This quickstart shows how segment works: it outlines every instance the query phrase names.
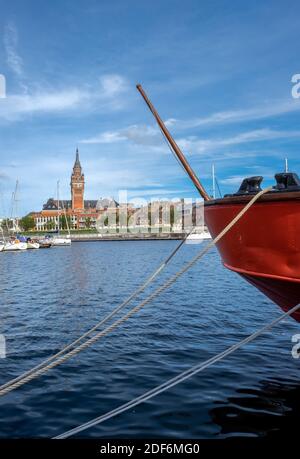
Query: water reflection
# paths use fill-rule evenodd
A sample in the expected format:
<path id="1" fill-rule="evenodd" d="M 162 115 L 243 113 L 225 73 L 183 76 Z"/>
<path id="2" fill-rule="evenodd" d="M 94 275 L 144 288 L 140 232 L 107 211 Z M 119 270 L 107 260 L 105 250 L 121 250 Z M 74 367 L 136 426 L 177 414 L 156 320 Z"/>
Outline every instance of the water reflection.
<path id="1" fill-rule="evenodd" d="M 261 381 L 257 388 L 242 389 L 238 389 L 235 395 L 228 398 L 226 402 L 215 402 L 215 406 L 210 412 L 213 422 L 221 426 L 220 435 L 224 437 L 228 437 L 240 435 L 247 436 L 272 437 L 279 435 L 289 435 L 294 433 L 298 429 L 300 414 L 300 384 L 287 380 L 278 380 Z"/>

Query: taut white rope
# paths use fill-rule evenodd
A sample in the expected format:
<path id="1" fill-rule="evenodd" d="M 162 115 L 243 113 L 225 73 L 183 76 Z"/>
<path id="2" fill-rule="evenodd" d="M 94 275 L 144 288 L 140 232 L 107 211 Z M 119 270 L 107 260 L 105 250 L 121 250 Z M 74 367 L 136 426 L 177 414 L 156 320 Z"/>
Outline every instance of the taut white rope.
<path id="1" fill-rule="evenodd" d="M 254 195 L 248 203 L 229 223 L 218 235 L 214 240 L 207 244 L 203 250 L 198 254 L 179 271 L 165 282 L 162 286 L 158 287 L 154 292 L 123 316 L 104 329 L 66 353 L 64 353 L 68 348 L 72 347 L 73 344 L 67 346 L 54 356 L 50 357 L 36 367 L 30 370 L 24 374 L 0 387 L 0 397 L 11 391 L 40 376 L 55 367 L 63 363 L 67 360 L 93 344 L 98 340 L 112 331 L 140 310 L 147 304 L 168 288 L 208 252 L 235 224 L 261 196 L 273 188 L 269 187 Z M 80 341 L 97 328 L 99 323 L 94 328 L 87 332 L 79 338 L 74 343 Z M 109 320 L 105 317 L 104 321 Z"/>
<path id="2" fill-rule="evenodd" d="M 154 280 L 167 265 L 179 250 L 185 242 L 188 236 L 193 233 L 195 228 L 191 228 L 193 229 L 185 235 L 185 236 L 172 252 L 161 264 L 149 277 L 141 286 L 137 289 L 122 303 L 118 306 L 100 321 L 96 324 L 90 329 L 75 340 L 67 345 L 58 352 L 52 355 L 37 365 L 21 375 L 15 378 L 0 386 L 0 390 L 2 390 L 21 380 L 25 377 L 34 372 L 42 367 L 47 363 L 54 360 L 62 355 L 81 341 L 89 336 L 101 326 L 104 324 L 126 306 L 135 298 L 146 289 L 147 286 L 151 284 Z"/>
<path id="3" fill-rule="evenodd" d="M 222 352 L 207 360 L 192 367 L 184 372 L 149 391 L 125 404 L 90 421 L 53 438 L 55 439 L 65 439 L 90 428 L 99 424 L 128 410 L 152 398 L 197 374 L 228 356 L 246 344 L 252 341 L 273 327 L 288 316 L 300 309 L 300 304 L 299 304 L 270 323 L 261 328 L 257 331 L 249 336 L 228 348 Z"/>

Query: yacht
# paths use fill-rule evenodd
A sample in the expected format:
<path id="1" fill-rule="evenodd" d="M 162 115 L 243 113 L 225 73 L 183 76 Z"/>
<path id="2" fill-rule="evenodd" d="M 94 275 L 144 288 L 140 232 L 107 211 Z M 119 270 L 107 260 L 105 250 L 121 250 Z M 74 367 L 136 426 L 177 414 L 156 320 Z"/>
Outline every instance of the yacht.
<path id="1" fill-rule="evenodd" d="M 199 244 L 203 242 L 205 240 L 211 239 L 211 236 L 209 232 L 205 227 L 202 231 L 193 233 L 188 236 L 186 240 L 186 244 Z"/>
<path id="2" fill-rule="evenodd" d="M 3 251 L 20 251 L 27 250 L 27 244 L 26 242 L 22 242 L 17 239 L 14 239 L 4 243 Z"/>
<path id="3" fill-rule="evenodd" d="M 28 238 L 27 241 L 27 248 L 30 249 L 38 249 L 40 248 L 40 244 L 36 241 L 35 241 L 30 238 Z"/>
<path id="4" fill-rule="evenodd" d="M 69 235 L 68 235 L 65 237 L 62 236 L 58 234 L 57 236 L 52 236 L 45 239 L 48 239 L 52 246 L 66 246 L 71 245 L 71 239 Z"/>

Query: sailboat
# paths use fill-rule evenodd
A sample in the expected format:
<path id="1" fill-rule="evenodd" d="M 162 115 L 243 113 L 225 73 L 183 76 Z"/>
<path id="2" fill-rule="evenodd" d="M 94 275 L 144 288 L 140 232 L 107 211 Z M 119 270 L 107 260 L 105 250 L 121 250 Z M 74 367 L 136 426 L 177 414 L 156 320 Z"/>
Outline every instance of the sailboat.
<path id="1" fill-rule="evenodd" d="M 30 249 L 39 249 L 40 247 L 40 246 L 39 242 L 35 241 L 30 238 L 27 238 L 27 248 Z"/>
<path id="2" fill-rule="evenodd" d="M 64 237 L 59 234 L 60 230 L 60 218 L 61 214 L 60 209 L 59 188 L 59 180 L 57 183 L 57 218 L 58 224 L 57 235 L 53 236 L 50 239 L 52 247 L 53 246 L 70 246 L 71 244 L 70 230 L 66 213 L 65 209 L 63 209 L 67 227 L 68 232 L 68 236 Z"/>
<path id="3" fill-rule="evenodd" d="M 3 229 L 2 232 L 3 238 L 4 244 L 3 251 L 22 251 L 27 250 L 27 243 L 25 239 L 18 238 L 12 235 L 7 241 L 3 234 Z M 13 224 L 12 230 L 8 226 L 7 228 L 8 234 L 11 230 L 13 234 L 16 234 L 19 229 L 17 214 L 17 199 L 18 183 L 17 179 L 14 192 L 12 193 L 11 210 L 11 220 Z"/>
<path id="4" fill-rule="evenodd" d="M 300 303 L 300 179 L 296 173 L 288 172 L 286 167 L 286 171 L 275 174 L 275 182 L 273 187 L 260 197 L 244 215 L 232 227 L 216 245 L 222 259 L 224 266 L 241 276 L 287 312 Z M 213 239 L 220 233 L 261 189 L 262 176 L 247 177 L 243 180 L 239 189 L 235 193 L 226 195 L 222 198 L 212 199 L 208 194 L 145 93 L 141 85 L 136 85 L 138 89 L 156 120 L 163 134 L 204 200 L 204 211 L 205 221 Z M 298 311 L 291 316 L 300 323 L 300 312 Z"/>
<path id="5" fill-rule="evenodd" d="M 25 242 L 21 242 L 17 239 L 13 239 L 9 241 L 4 243 L 4 246 L 3 251 L 22 251 L 27 250 L 27 243 Z"/>

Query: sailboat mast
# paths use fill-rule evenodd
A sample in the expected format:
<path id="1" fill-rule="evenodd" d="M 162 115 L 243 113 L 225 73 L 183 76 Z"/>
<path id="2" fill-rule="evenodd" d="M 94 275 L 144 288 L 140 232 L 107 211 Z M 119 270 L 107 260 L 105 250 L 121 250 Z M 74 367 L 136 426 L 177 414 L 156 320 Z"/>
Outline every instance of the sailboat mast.
<path id="1" fill-rule="evenodd" d="M 18 203 L 18 189 L 19 183 L 17 179 L 16 183 L 14 199 L 15 199 L 15 221 L 16 231 L 19 231 L 19 225 L 18 210 L 19 212 Z"/>
<path id="2" fill-rule="evenodd" d="M 136 87 L 144 99 L 150 110 L 154 116 L 159 126 L 177 157 L 181 163 L 191 179 L 200 194 L 205 201 L 211 200 L 206 191 L 193 170 L 186 159 L 184 155 L 173 138 L 160 117 L 158 113 L 148 98 L 141 85 L 139 83 Z"/>
<path id="3" fill-rule="evenodd" d="M 11 212 L 12 230 L 15 232 L 19 231 L 18 230 L 18 222 L 17 211 L 18 213 L 17 201 L 18 181 L 17 179 L 14 191 L 12 192 L 11 207 Z"/>
<path id="4" fill-rule="evenodd" d="M 215 179 L 215 166 L 216 165 L 212 164 L 212 183 L 213 199 L 216 199 L 216 194 Z"/>
<path id="5" fill-rule="evenodd" d="M 59 197 L 59 179 L 57 182 L 57 213 L 58 223 L 57 228 L 58 226 L 58 233 L 60 230 L 60 214 Z"/>
<path id="6" fill-rule="evenodd" d="M 11 210 L 10 217 L 13 222 L 14 214 L 14 192 L 13 190 L 11 197 Z"/>
<path id="7" fill-rule="evenodd" d="M 70 229 L 68 220 L 66 210 L 64 207 L 64 213 L 66 224 L 67 229 L 68 233 L 69 237 L 70 235 Z"/>

